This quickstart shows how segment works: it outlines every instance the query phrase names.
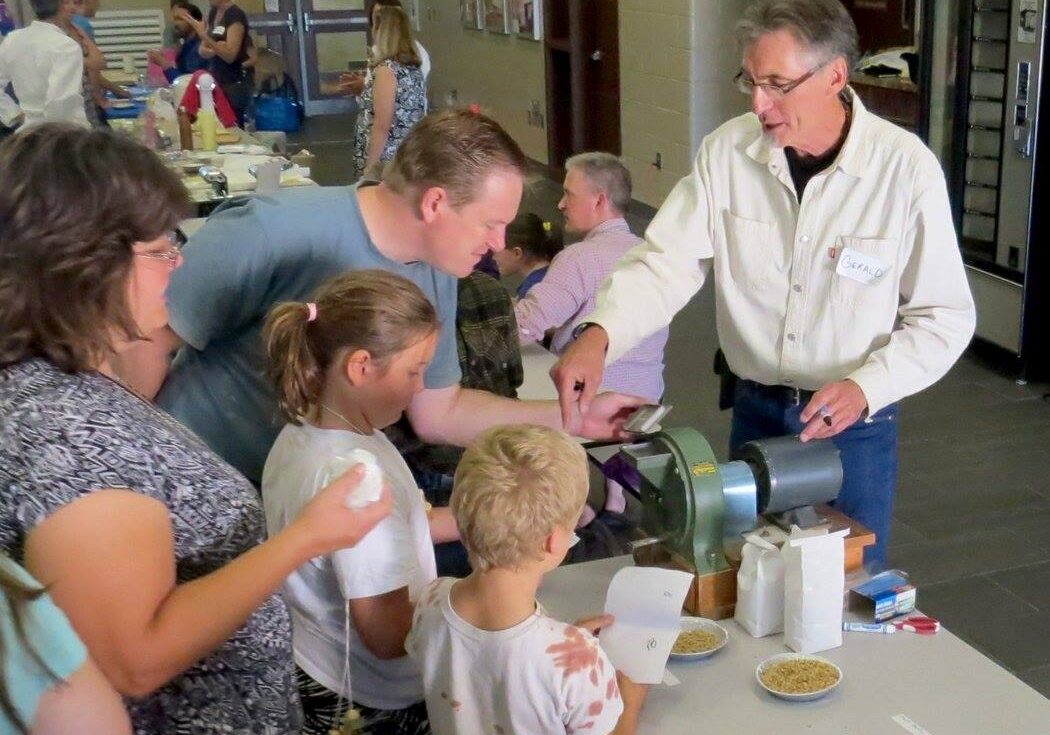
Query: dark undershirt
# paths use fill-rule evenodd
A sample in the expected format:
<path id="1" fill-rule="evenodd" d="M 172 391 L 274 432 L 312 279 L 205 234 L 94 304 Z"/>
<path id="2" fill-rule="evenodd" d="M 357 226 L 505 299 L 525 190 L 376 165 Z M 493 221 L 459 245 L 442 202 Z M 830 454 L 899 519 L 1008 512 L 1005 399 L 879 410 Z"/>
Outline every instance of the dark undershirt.
<path id="1" fill-rule="evenodd" d="M 845 141 L 844 136 L 832 149 L 820 156 L 802 156 L 794 148 L 788 147 L 784 149 L 793 183 L 795 187 L 798 199 L 801 203 L 804 190 L 811 179 L 829 167 L 839 154 Z"/>

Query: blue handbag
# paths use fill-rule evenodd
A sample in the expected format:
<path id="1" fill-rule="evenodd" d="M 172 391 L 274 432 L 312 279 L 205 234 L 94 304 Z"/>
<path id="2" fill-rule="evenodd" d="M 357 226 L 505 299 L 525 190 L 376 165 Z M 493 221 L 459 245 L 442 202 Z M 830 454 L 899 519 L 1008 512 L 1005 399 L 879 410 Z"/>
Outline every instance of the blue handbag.
<path id="1" fill-rule="evenodd" d="M 282 83 L 274 89 L 258 93 L 254 99 L 254 107 L 255 129 L 262 131 L 272 131 L 295 132 L 299 130 L 303 119 L 304 111 L 295 86 L 291 79 L 286 74 Z"/>

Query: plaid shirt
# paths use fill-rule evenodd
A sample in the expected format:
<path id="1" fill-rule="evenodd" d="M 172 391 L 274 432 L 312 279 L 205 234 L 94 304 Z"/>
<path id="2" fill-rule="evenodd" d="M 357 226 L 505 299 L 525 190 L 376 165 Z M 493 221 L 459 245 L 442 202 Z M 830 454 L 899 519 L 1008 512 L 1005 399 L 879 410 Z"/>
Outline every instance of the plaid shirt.
<path id="1" fill-rule="evenodd" d="M 513 305 L 509 294 L 499 281 L 486 274 L 476 271 L 459 281 L 456 325 L 458 353 L 462 374 L 461 384 L 463 388 L 482 390 L 505 397 L 515 398 L 524 376 Z M 453 473 L 463 452 L 463 448 L 446 445 L 432 445 L 423 443 L 412 429 L 407 417 L 403 417 L 384 432 L 397 447 L 413 471 L 431 472 L 449 475 Z"/>

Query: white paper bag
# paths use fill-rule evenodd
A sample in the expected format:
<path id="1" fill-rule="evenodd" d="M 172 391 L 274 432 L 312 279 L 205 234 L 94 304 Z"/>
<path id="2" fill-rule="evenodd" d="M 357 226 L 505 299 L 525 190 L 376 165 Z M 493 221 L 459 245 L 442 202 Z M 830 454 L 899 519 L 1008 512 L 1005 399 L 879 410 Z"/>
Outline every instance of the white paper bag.
<path id="1" fill-rule="evenodd" d="M 794 529 L 782 549 L 785 576 L 784 625 L 785 644 L 793 650 L 802 653 L 812 653 L 840 646 L 842 641 L 844 577 L 844 537 L 849 533 L 848 529 L 829 534 L 820 531 L 819 535 Z"/>
<path id="2" fill-rule="evenodd" d="M 615 668 L 637 683 L 646 684 L 657 684 L 661 682 L 671 649 L 679 633 L 682 604 L 693 580 L 692 575 L 680 571 L 651 567 L 625 567 L 616 573 L 609 585 L 604 612 L 614 615 L 615 622 L 599 632 L 599 642 Z"/>
<path id="3" fill-rule="evenodd" d="M 781 632 L 784 628 L 784 563 L 780 551 L 775 545 L 756 535 L 748 535 L 742 551 L 742 562 L 737 575 L 737 598 L 735 610 L 735 620 L 754 637 L 758 638 Z"/>

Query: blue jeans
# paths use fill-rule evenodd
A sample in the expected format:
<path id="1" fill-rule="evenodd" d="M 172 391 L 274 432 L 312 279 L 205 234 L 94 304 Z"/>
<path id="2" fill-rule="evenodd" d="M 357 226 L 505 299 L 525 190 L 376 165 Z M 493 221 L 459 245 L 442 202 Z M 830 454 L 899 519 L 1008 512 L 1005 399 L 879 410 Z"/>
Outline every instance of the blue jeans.
<path id="1" fill-rule="evenodd" d="M 898 470 L 898 451 L 897 405 L 893 404 L 865 419 L 861 419 L 831 439 L 839 450 L 843 468 L 843 483 L 838 496 L 832 505 L 838 510 L 876 532 L 876 544 L 866 549 L 864 562 L 884 566 L 891 525 Z M 803 390 L 797 405 L 789 390 L 778 387 L 769 387 L 745 380 L 739 380 L 736 387 L 730 443 L 731 456 L 743 444 L 752 440 L 800 433 L 803 427 L 800 415 L 812 394 Z"/>

